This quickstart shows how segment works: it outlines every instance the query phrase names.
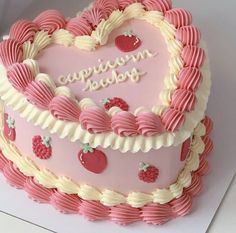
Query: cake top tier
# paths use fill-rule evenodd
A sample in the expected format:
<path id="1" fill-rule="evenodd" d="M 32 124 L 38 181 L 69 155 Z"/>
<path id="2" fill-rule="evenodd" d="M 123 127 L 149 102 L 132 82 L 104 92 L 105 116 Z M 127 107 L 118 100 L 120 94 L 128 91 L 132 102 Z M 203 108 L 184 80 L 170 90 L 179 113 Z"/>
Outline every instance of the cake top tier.
<path id="1" fill-rule="evenodd" d="M 165 146 L 177 145 L 189 137 L 196 125 L 203 117 L 208 99 L 210 86 L 210 80 L 204 50 L 199 47 L 200 39 L 200 31 L 192 25 L 192 18 L 190 13 L 183 9 L 172 9 L 171 0 L 145 0 L 141 1 L 129 0 L 97 0 L 87 9 L 73 18 L 67 19 L 59 12 L 55 10 L 48 10 L 42 13 L 32 21 L 26 20 L 19 20 L 11 27 L 9 36 L 0 45 L 0 57 L 1 61 L 0 72 L 0 95 L 6 104 L 11 106 L 24 117 L 35 124 L 47 129 L 52 133 L 57 133 L 62 138 L 68 137 L 69 140 L 84 143 L 88 143 L 94 147 L 101 146 L 105 148 L 110 146 L 123 152 L 129 151 L 136 152 L 140 150 L 145 152 Z"/>

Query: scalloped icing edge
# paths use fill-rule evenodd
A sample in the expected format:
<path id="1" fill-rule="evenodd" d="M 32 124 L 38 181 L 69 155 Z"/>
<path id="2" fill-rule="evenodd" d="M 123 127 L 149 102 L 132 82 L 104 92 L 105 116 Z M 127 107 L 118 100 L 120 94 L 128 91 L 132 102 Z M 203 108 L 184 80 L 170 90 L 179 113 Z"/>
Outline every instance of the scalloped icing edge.
<path id="1" fill-rule="evenodd" d="M 99 220 L 110 220 L 118 224 L 125 225 L 140 221 L 150 224 L 157 225 L 161 225 L 174 218 L 187 215 L 190 211 L 192 206 L 192 199 L 202 191 L 202 177 L 207 174 L 208 168 L 208 162 L 204 156 L 203 159 L 204 168 L 192 173 L 193 181 L 191 185 L 186 190 L 185 188 L 182 196 L 174 200 L 163 205 L 152 203 L 140 208 L 135 208 L 125 204 L 112 207 L 108 207 L 97 201 L 90 201 L 84 200 L 74 195 L 65 194 L 56 189 L 46 188 L 34 181 L 34 178 L 25 176 L 12 162 L 6 159 L 0 150 L 1 156 L 5 158 L 1 165 L 0 170 L 3 174 L 10 185 L 19 189 L 23 189 L 27 193 L 30 198 L 39 203 L 44 203 L 51 204 L 56 209 L 62 213 L 71 214 L 80 214 L 92 221 Z M 13 175 L 20 176 L 22 180 L 19 180 L 19 177 L 11 179 Z M 66 204 L 68 199 L 70 200 L 68 205 Z M 89 208 L 86 208 L 87 204 Z"/>
<path id="2" fill-rule="evenodd" d="M 201 137 L 206 135 L 206 128 L 203 123 L 199 123 L 197 127 L 194 131 L 194 135 L 190 150 L 190 154 L 186 161 L 186 164 L 184 168 L 177 178 L 177 182 L 164 189 L 157 189 L 150 193 L 131 192 L 127 196 L 117 192 L 106 189 L 102 191 L 88 185 L 80 185 L 71 180 L 71 179 L 64 176 L 59 177 L 57 176 L 47 169 L 41 169 L 32 162 L 32 160 L 22 155 L 13 143 L 9 143 L 5 138 L 2 131 L 0 134 L 0 148 L 7 159 L 13 162 L 24 175 L 32 177 L 38 181 L 38 183 L 47 188 L 56 188 L 61 192 L 68 194 L 76 194 L 82 199 L 90 201 L 92 200 L 99 201 L 106 206 L 114 206 L 126 203 L 133 207 L 138 208 L 150 203 L 155 203 L 164 204 L 169 202 L 174 199 L 179 197 L 183 194 L 183 190 L 191 185 L 192 181 L 192 172 L 197 170 L 199 167 L 201 154 L 205 151 L 205 145 Z"/>
<path id="3" fill-rule="evenodd" d="M 66 122 L 56 119 L 47 111 L 41 111 L 33 105 L 27 102 L 25 96 L 15 90 L 7 80 L 5 67 L 0 64 L 0 76 L 2 77 L 0 81 L 0 94 L 2 99 L 6 105 L 12 107 L 14 111 L 18 111 L 21 117 L 25 118 L 29 122 L 33 122 L 34 126 L 39 126 L 43 129 L 48 129 L 52 134 L 57 133 L 61 139 L 68 137 L 69 140 L 73 142 L 79 140 L 83 143 L 89 143 L 92 147 L 96 147 L 100 146 L 104 148 L 110 147 L 115 150 L 119 150 L 123 153 L 128 151 L 135 153 L 140 150 L 143 152 L 147 152 L 153 149 L 158 149 L 162 147 L 176 146 L 184 141 L 189 137 L 199 121 L 203 118 L 207 105 L 208 99 L 210 94 L 211 84 L 209 65 L 209 59 L 207 54 L 205 64 L 201 69 L 203 76 L 203 81 L 199 89 L 196 93 L 198 101 L 195 107 L 195 110 L 189 113 L 186 113 L 186 120 L 182 129 L 177 132 L 171 133 L 170 131 L 163 134 L 151 137 L 146 137 L 141 135 L 132 137 L 121 137 L 113 133 L 91 134 L 85 130 L 83 130 L 79 124 L 72 122 Z M 207 47 L 203 44 L 202 42 L 202 47 Z"/>

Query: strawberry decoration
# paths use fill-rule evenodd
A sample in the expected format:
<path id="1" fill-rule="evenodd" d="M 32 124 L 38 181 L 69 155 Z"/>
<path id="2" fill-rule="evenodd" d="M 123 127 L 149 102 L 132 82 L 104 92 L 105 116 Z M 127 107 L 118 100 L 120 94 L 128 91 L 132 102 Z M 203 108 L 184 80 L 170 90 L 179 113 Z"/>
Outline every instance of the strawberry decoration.
<path id="1" fill-rule="evenodd" d="M 103 99 L 102 102 L 104 106 L 105 109 L 108 110 L 112 108 L 113 107 L 118 107 L 122 110 L 124 111 L 128 111 L 129 110 L 129 106 L 123 99 L 116 97 L 115 97 L 111 99 L 109 98 Z"/>
<path id="2" fill-rule="evenodd" d="M 133 51 L 137 49 L 141 46 L 141 41 L 138 37 L 134 35 L 132 31 L 127 31 L 129 32 L 126 32 L 122 35 L 118 35 L 120 36 L 116 37 L 115 42 L 116 47 L 123 52 L 129 52 Z"/>
<path id="3" fill-rule="evenodd" d="M 50 158 L 52 155 L 52 148 L 50 143 L 51 139 L 50 137 L 42 137 L 38 135 L 39 136 L 35 136 L 32 141 L 33 145 L 33 151 L 38 158 L 43 159 L 45 160 Z"/>
<path id="4" fill-rule="evenodd" d="M 107 158 L 105 154 L 101 151 L 93 148 L 87 144 L 85 144 L 83 149 L 79 152 L 78 157 L 78 158 L 83 166 L 89 171 L 94 173 L 99 174 L 103 172 L 107 166 Z"/>
<path id="5" fill-rule="evenodd" d="M 188 139 L 184 142 L 182 146 L 180 159 L 181 161 L 185 161 L 187 158 L 190 152 L 191 142 L 191 138 Z"/>
<path id="6" fill-rule="evenodd" d="M 154 183 L 158 177 L 159 175 L 159 171 L 155 166 L 151 165 L 141 162 L 139 165 L 139 170 L 140 170 L 138 175 L 140 180 L 145 182 L 148 183 Z"/>
<path id="7" fill-rule="evenodd" d="M 4 115 L 4 134 L 7 139 L 11 141 L 15 141 L 16 137 L 15 122 L 15 120 L 6 113 Z"/>

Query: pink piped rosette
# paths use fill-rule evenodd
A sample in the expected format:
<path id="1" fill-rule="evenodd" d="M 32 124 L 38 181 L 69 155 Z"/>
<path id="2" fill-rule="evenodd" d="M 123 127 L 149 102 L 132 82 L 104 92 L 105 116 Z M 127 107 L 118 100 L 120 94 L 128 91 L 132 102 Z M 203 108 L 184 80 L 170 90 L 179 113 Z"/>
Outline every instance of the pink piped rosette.
<path id="1" fill-rule="evenodd" d="M 85 200 L 74 194 L 68 194 L 61 192 L 57 189 L 47 188 L 39 184 L 37 180 L 32 177 L 24 175 L 12 162 L 5 157 L 3 152 L 0 150 L 0 170 L 3 174 L 10 185 L 18 189 L 24 189 L 25 191 L 31 199 L 39 203 L 46 203 L 50 204 L 62 213 L 69 214 L 78 214 L 82 215 L 91 221 L 110 220 L 116 224 L 125 225 L 134 223 L 138 221 L 142 221 L 148 224 L 161 225 L 175 218 L 189 214 L 192 208 L 193 198 L 201 192 L 203 184 L 202 183 L 202 177 L 208 173 L 209 169 L 209 165 L 207 159 L 207 157 L 213 149 L 213 144 L 209 136 L 213 127 L 213 123 L 209 117 L 205 117 L 202 121 L 206 128 L 206 134 L 202 138 L 205 146 L 205 150 L 200 156 L 200 161 L 199 168 L 192 173 L 192 181 L 190 186 L 184 189 L 182 195 L 165 204 L 151 203 L 140 208 L 136 208 L 126 204 L 122 204 L 110 207 L 103 205 L 100 201 Z"/>
<path id="2" fill-rule="evenodd" d="M 139 135 L 147 136 L 152 136 L 159 135 L 166 132 L 178 132 L 183 126 L 186 119 L 186 113 L 192 112 L 195 108 L 197 101 L 196 93 L 203 79 L 200 69 L 204 63 L 205 53 L 203 49 L 199 47 L 200 37 L 200 32 L 196 27 L 192 25 L 192 18 L 190 13 L 183 9 L 172 9 L 172 4 L 170 0 L 96 0 L 92 8 L 85 11 L 80 15 L 67 21 L 61 13 L 55 10 L 48 10 L 42 13 L 32 21 L 24 20 L 17 21 L 10 29 L 10 38 L 0 43 L 0 57 L 7 71 L 9 81 L 15 89 L 25 95 L 28 101 L 40 109 L 47 110 L 57 119 L 70 122 L 77 122 L 81 125 L 83 129 L 93 134 L 112 132 L 123 137 L 131 137 Z M 124 11 L 130 4 L 137 3 L 141 3 L 146 11 L 158 11 L 162 13 L 165 20 L 176 28 L 175 38 L 184 46 L 181 53 L 181 58 L 184 64 L 177 76 L 177 88 L 172 92 L 170 104 L 166 107 L 164 111 L 160 116 L 151 113 L 139 113 L 136 117 L 133 113 L 123 112 L 110 117 L 109 113 L 100 107 L 83 110 L 78 105 L 76 100 L 69 97 L 57 96 L 50 86 L 39 81 L 36 81 L 31 71 L 23 63 L 23 56 L 22 51 L 24 42 L 28 41 L 32 42 L 35 35 L 40 31 L 46 31 L 50 37 L 55 31 L 63 29 L 69 31 L 74 37 L 78 36 L 91 35 L 101 21 L 107 20 L 114 10 L 119 10 Z"/>

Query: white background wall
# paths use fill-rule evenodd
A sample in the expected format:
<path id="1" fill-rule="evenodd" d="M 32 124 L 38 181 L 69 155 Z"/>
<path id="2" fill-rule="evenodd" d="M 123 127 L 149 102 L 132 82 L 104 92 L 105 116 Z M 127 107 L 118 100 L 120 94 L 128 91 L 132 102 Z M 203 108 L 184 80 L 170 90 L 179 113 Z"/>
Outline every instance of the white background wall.
<path id="1" fill-rule="evenodd" d="M 0 0 L 0 33 L 3 33 L 4 29 L 5 28 L 6 28 L 16 20 L 19 16 L 34 0 Z"/>

